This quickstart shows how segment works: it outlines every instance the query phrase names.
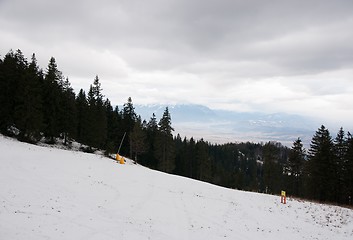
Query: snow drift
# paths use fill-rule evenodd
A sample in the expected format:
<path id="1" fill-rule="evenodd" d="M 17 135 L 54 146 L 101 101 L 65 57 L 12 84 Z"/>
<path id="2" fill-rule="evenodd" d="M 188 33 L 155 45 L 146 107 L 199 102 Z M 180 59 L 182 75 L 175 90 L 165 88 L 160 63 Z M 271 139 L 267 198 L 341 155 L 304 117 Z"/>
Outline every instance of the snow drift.
<path id="1" fill-rule="evenodd" d="M 0 239 L 25 239 L 29 240 L 50 239 L 83 239 L 87 240 L 120 239 L 179 239 L 335 239 L 353 239 L 353 211 L 345 208 L 300 201 L 289 198 L 286 205 L 280 204 L 280 197 L 232 190 L 193 180 L 155 171 L 130 163 L 121 165 L 110 159 L 96 155 L 26 144 L 0 136 Z"/>

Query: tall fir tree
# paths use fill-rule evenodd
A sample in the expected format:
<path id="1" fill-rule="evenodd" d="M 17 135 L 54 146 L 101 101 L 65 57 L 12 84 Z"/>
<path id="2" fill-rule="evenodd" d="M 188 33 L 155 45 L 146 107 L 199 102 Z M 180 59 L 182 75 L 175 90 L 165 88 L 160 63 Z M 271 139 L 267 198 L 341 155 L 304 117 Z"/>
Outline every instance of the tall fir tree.
<path id="1" fill-rule="evenodd" d="M 340 203 L 344 202 L 344 197 L 345 179 L 344 181 L 345 174 L 346 168 L 345 170 L 346 164 L 347 152 L 348 148 L 347 141 L 343 128 L 341 127 L 337 134 L 336 138 L 334 140 L 334 163 L 335 167 L 334 180 L 333 178 L 334 183 L 335 197 L 335 202 Z"/>
<path id="2" fill-rule="evenodd" d="M 147 151 L 146 138 L 146 133 L 144 132 L 141 120 L 141 118 L 139 117 L 134 125 L 132 132 L 130 134 L 130 146 L 133 158 L 136 161 L 134 162 L 138 162 L 138 156 L 139 156 Z"/>
<path id="3" fill-rule="evenodd" d="M 87 115 L 89 121 L 87 129 L 89 129 L 86 134 L 87 140 L 86 138 L 87 143 L 90 147 L 101 148 L 105 147 L 107 134 L 107 126 L 106 109 L 104 103 L 101 86 L 98 75 L 94 80 L 93 85 L 90 85 L 90 89 L 87 95 L 88 106 L 88 110 Z"/>
<path id="4" fill-rule="evenodd" d="M 131 143 L 130 139 L 130 135 L 133 130 L 135 124 L 137 120 L 137 114 L 135 113 L 135 109 L 133 105 L 132 99 L 133 98 L 129 97 L 127 103 L 123 104 L 122 115 L 122 128 L 126 134 L 125 139 L 123 143 L 122 149 L 122 153 L 128 155 L 132 158 L 132 153 L 130 143 Z"/>
<path id="5" fill-rule="evenodd" d="M 45 123 L 44 134 L 48 143 L 55 143 L 55 137 L 59 137 L 61 127 L 59 120 L 64 113 L 61 108 L 61 88 L 60 84 L 62 83 L 63 79 L 62 73 L 58 70 L 55 58 L 52 57 L 49 62 L 47 70 L 45 76 L 43 86 L 43 103 L 44 125 Z"/>
<path id="6" fill-rule="evenodd" d="M 88 104 L 86 94 L 84 90 L 82 89 L 81 88 L 76 98 L 76 102 L 75 102 L 77 114 L 77 128 L 76 132 L 77 136 L 77 140 L 81 143 L 87 144 L 87 134 L 89 130 L 88 108 Z"/>
<path id="7" fill-rule="evenodd" d="M 72 87 L 67 77 L 66 80 L 62 82 L 62 87 L 61 98 L 60 103 L 61 101 L 61 108 L 62 110 L 60 116 L 60 122 L 61 128 L 60 132 L 62 133 L 64 140 L 64 144 L 67 145 L 72 139 L 76 137 L 77 133 L 77 111 L 75 101 L 76 97 Z"/>
<path id="8" fill-rule="evenodd" d="M 108 155 L 117 152 L 119 140 L 118 137 L 119 137 L 119 133 L 120 121 L 119 112 L 118 108 L 114 111 L 110 101 L 109 99 L 106 99 L 104 103 L 105 111 L 106 109 L 107 129 L 107 133 L 106 154 Z"/>
<path id="9" fill-rule="evenodd" d="M 1 111 L 0 112 L 0 129 L 2 133 L 9 135 L 15 134 L 9 130 L 14 124 L 15 119 L 14 114 L 14 109 L 16 105 L 16 97 L 19 86 L 22 81 L 24 73 L 26 69 L 26 64 L 22 53 L 19 49 L 15 54 L 12 50 L 5 55 L 4 59 L 1 64 L 0 87 L 1 91 L 0 98 Z"/>
<path id="10" fill-rule="evenodd" d="M 303 148 L 303 144 L 302 141 L 299 137 L 298 139 L 294 141 L 293 145 L 289 154 L 288 163 L 288 171 L 290 175 L 289 180 L 290 184 L 291 194 L 297 196 L 303 196 L 302 186 L 303 182 L 303 172 L 305 160 L 305 149 Z"/>
<path id="11" fill-rule="evenodd" d="M 162 171 L 170 173 L 174 171 L 175 165 L 175 149 L 172 132 L 174 130 L 171 125 L 171 117 L 167 106 L 163 114 L 163 115 L 158 124 L 158 130 L 157 135 L 155 141 L 155 155 L 158 162 L 158 169 Z"/>
<path id="12" fill-rule="evenodd" d="M 196 153 L 195 158 L 197 165 L 198 172 L 197 174 L 197 178 L 202 181 L 210 182 L 212 178 L 212 166 L 211 159 L 208 152 L 208 143 L 201 139 L 196 144 Z"/>
<path id="13" fill-rule="evenodd" d="M 281 177 L 282 171 L 281 167 L 279 163 L 280 162 L 279 155 L 279 149 L 274 142 L 269 142 L 264 145 L 263 150 L 263 162 L 264 160 L 263 169 L 263 176 L 265 191 L 267 193 L 278 193 L 281 189 Z"/>
<path id="14" fill-rule="evenodd" d="M 153 169 L 157 169 L 157 160 L 155 157 L 155 140 L 158 130 L 158 125 L 156 117 L 154 113 L 153 112 L 152 116 L 148 122 L 147 122 L 145 131 L 146 133 L 147 150 L 146 151 L 141 157 L 140 159 L 142 164 L 149 167 Z"/>
<path id="15" fill-rule="evenodd" d="M 334 182 L 336 169 L 334 162 L 333 142 L 329 130 L 322 125 L 316 132 L 312 139 L 310 146 L 309 153 L 309 161 L 307 167 L 308 167 L 307 171 L 309 175 L 307 184 L 309 190 L 308 194 L 311 198 L 322 201 L 335 201 L 335 186 Z"/>
<path id="16" fill-rule="evenodd" d="M 42 94 L 42 75 L 40 72 L 35 55 L 34 53 L 32 56 L 31 62 L 26 69 L 22 79 L 19 83 L 18 90 L 16 96 L 15 119 L 15 124 L 20 131 L 19 138 L 21 140 L 35 143 L 41 139 L 40 133 L 43 127 L 43 121 Z"/>
<path id="17" fill-rule="evenodd" d="M 344 163 L 344 186 L 345 186 L 343 190 L 344 192 L 344 203 L 347 204 L 353 205 L 353 155 L 353 136 L 348 131 L 347 138 L 347 145 L 346 160 Z"/>

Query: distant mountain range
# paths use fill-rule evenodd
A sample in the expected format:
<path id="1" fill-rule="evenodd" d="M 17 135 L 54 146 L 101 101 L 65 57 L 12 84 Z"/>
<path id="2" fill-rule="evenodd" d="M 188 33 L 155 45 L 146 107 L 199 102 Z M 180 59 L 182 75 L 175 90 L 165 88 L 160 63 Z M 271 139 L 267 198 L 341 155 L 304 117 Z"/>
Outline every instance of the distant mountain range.
<path id="1" fill-rule="evenodd" d="M 172 120 L 172 125 L 175 129 L 175 134 L 179 133 L 183 139 L 184 135 L 188 138 L 193 137 L 197 139 L 202 138 L 213 143 L 240 142 L 248 141 L 253 142 L 257 142 L 278 141 L 287 146 L 291 146 L 294 140 L 299 137 L 303 140 L 304 145 L 308 145 L 314 133 L 320 124 L 307 117 L 292 114 L 280 113 L 269 114 L 258 112 L 238 112 L 222 110 L 214 110 L 202 105 L 183 104 L 177 105 L 160 105 L 135 105 L 135 110 L 137 114 L 141 115 L 142 119 L 149 120 L 154 112 L 158 121 L 161 117 L 166 107 L 168 106 Z"/>

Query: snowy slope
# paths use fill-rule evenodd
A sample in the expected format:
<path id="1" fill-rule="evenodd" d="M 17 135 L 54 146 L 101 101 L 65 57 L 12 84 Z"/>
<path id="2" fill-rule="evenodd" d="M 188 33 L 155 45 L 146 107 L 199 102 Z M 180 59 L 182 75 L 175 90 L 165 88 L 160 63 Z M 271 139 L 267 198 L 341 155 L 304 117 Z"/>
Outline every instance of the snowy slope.
<path id="1" fill-rule="evenodd" d="M 0 239 L 24 239 L 29 240 L 52 239 L 82 239 L 86 240 L 123 239 L 164 239 L 288 239 L 353 239 L 353 211 L 345 208 L 317 204 L 289 199 L 287 205 L 280 204 L 279 197 L 231 190 L 200 182 L 155 171 L 133 164 L 120 165 L 110 159 L 95 155 L 36 146 L 18 142 L 0 135 Z"/>

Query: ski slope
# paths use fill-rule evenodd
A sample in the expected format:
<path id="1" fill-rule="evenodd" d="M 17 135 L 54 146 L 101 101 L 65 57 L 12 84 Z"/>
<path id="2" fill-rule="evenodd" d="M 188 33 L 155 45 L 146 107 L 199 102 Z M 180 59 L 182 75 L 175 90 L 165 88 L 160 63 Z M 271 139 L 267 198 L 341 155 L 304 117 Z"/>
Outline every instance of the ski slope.
<path id="1" fill-rule="evenodd" d="M 284 239 L 353 239 L 353 211 L 349 209 L 288 199 L 287 205 L 280 204 L 280 197 L 232 190 L 185 178 L 154 171 L 128 162 L 124 165 L 118 164 L 113 160 L 96 155 L 26 144 L 0 136 L 0 239 L 23 240 L 57 239 L 108 240 L 127 239 L 131 240 L 150 239 L 157 240 L 174 239 L 178 240 L 185 239 Z"/>

